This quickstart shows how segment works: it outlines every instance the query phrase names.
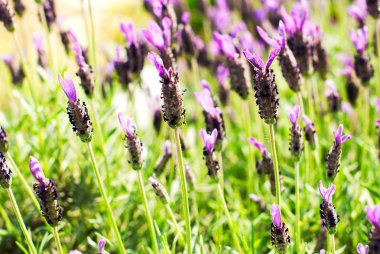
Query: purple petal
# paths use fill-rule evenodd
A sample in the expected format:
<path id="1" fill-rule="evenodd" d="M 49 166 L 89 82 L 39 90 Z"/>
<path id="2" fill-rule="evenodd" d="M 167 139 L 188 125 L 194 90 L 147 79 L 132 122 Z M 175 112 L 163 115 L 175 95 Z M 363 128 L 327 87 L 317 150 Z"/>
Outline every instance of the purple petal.
<path id="1" fill-rule="evenodd" d="M 307 126 L 311 127 L 313 124 L 313 122 L 305 115 L 303 115 L 302 118 L 306 125 Z"/>
<path id="2" fill-rule="evenodd" d="M 269 37 L 269 36 L 261 27 L 257 26 L 257 31 L 258 33 L 265 42 L 269 45 L 273 47 L 277 47 L 279 46 L 277 42 L 273 39 Z"/>
<path id="3" fill-rule="evenodd" d="M 77 43 L 79 42 L 75 33 L 73 29 L 69 29 L 67 32 L 69 37 L 70 37 L 73 42 L 73 43 Z"/>
<path id="4" fill-rule="evenodd" d="M 31 172 L 35 179 L 41 183 L 43 183 L 45 179 L 45 177 L 43 171 L 39 162 L 35 157 L 31 156 L 30 155 L 29 162 L 29 168 Z"/>
<path id="5" fill-rule="evenodd" d="M 142 30 L 144 36 L 149 43 L 150 43 L 155 47 L 160 50 L 163 50 L 165 45 L 163 32 L 157 23 L 153 21 L 149 21 L 148 24 L 148 29 L 146 29 Z"/>
<path id="6" fill-rule="evenodd" d="M 254 53 L 252 53 L 248 50 L 244 49 L 243 52 L 244 55 L 249 62 L 254 66 L 259 69 L 264 70 L 264 64 L 262 60 L 259 56 Z"/>
<path id="7" fill-rule="evenodd" d="M 228 78 L 229 74 L 229 69 L 225 66 L 221 64 L 219 64 L 216 70 L 216 74 L 218 81 L 220 84 L 224 84 L 225 80 Z"/>
<path id="8" fill-rule="evenodd" d="M 170 154 L 171 153 L 170 150 L 171 146 L 171 142 L 168 140 L 166 140 L 164 146 L 164 151 L 166 155 Z"/>
<path id="9" fill-rule="evenodd" d="M 379 119 L 375 121 L 376 126 L 380 127 L 380 119 Z"/>
<path id="10" fill-rule="evenodd" d="M 215 109 L 214 103 L 212 99 L 211 93 L 209 89 L 204 89 L 199 93 L 194 93 L 195 98 L 202 108 L 205 111 L 209 114 L 214 117 L 216 117 L 219 115 L 219 111 L 216 107 Z"/>
<path id="11" fill-rule="evenodd" d="M 37 34 L 33 36 L 33 42 L 37 52 L 41 53 L 42 51 L 43 53 L 43 37 L 40 35 Z"/>
<path id="12" fill-rule="evenodd" d="M 135 124 L 130 117 L 126 117 L 120 112 L 118 115 L 118 117 L 120 125 L 128 137 L 135 137 L 136 135 L 136 129 L 137 129 Z"/>
<path id="13" fill-rule="evenodd" d="M 73 49 L 75 53 L 76 57 L 77 64 L 80 66 L 84 66 L 86 64 L 85 62 L 85 58 L 84 60 L 82 49 L 79 43 L 74 43 Z"/>
<path id="14" fill-rule="evenodd" d="M 223 35 L 217 32 L 214 32 L 213 35 L 214 40 L 218 43 L 219 47 L 221 48 L 223 52 L 228 58 L 233 59 L 234 59 L 236 52 L 236 50 L 233 44 L 232 39 L 231 37 L 227 35 Z"/>
<path id="15" fill-rule="evenodd" d="M 209 152 L 212 152 L 214 148 L 214 146 L 217 136 L 217 130 L 215 129 L 213 130 L 211 135 L 208 135 L 206 131 L 203 128 L 200 132 L 200 135 L 203 141 L 205 150 Z"/>
<path id="16" fill-rule="evenodd" d="M 272 63 L 278 54 L 279 54 L 281 50 L 280 48 L 276 48 L 270 53 L 265 69 L 267 71 L 269 71 L 269 69 Z"/>
<path id="17" fill-rule="evenodd" d="M 300 114 L 300 108 L 298 105 L 296 106 L 291 110 L 290 109 L 288 113 L 290 121 L 293 124 L 291 125 L 296 125 L 298 119 Z"/>
<path id="18" fill-rule="evenodd" d="M 162 25 L 164 29 L 163 32 L 164 39 L 164 43 L 165 47 L 169 47 L 171 43 L 171 28 L 172 24 L 171 20 L 167 17 L 164 17 L 162 21 Z"/>
<path id="19" fill-rule="evenodd" d="M 164 66 L 163 62 L 160 56 L 153 52 L 149 52 L 147 57 L 149 61 L 153 64 L 158 72 L 160 77 L 163 78 L 167 78 L 169 74 L 168 73 Z"/>
<path id="20" fill-rule="evenodd" d="M 350 36 L 351 40 L 358 52 L 363 52 L 365 49 L 367 45 L 368 41 L 368 30 L 367 26 L 362 27 L 364 28 L 358 29 L 355 33 L 355 31 L 351 29 L 350 32 Z"/>
<path id="21" fill-rule="evenodd" d="M 369 250 L 369 246 L 368 245 L 364 246 L 362 245 L 364 244 L 359 243 L 357 246 L 357 250 L 358 254 L 367 254 Z"/>
<path id="22" fill-rule="evenodd" d="M 321 195 L 325 203 L 329 203 L 331 202 L 331 198 L 336 189 L 336 187 L 333 183 L 328 189 L 324 188 L 322 181 L 320 181 L 318 187 Z"/>
<path id="23" fill-rule="evenodd" d="M 267 154 L 267 150 L 265 144 L 262 143 L 257 141 L 255 138 L 252 137 L 248 139 L 249 142 L 260 151 L 263 156 L 265 156 Z"/>
<path id="24" fill-rule="evenodd" d="M 67 97 L 70 101 L 75 102 L 77 101 L 77 96 L 75 86 L 73 81 L 71 77 L 68 73 L 65 72 L 64 75 L 64 80 L 60 74 L 58 75 L 58 79 L 61 86 Z"/>
<path id="25" fill-rule="evenodd" d="M 206 89 L 210 91 L 211 93 L 211 88 L 209 83 L 205 80 L 201 80 L 200 84 L 201 82 L 202 89 Z"/>
<path id="26" fill-rule="evenodd" d="M 295 31 L 295 25 L 293 19 L 286 11 L 284 6 L 283 5 L 280 9 L 280 13 L 286 29 L 288 35 L 291 36 Z"/>
<path id="27" fill-rule="evenodd" d="M 190 17 L 190 13 L 188 12 L 184 12 L 182 15 L 181 20 L 182 24 L 187 25 L 189 23 Z"/>
<path id="28" fill-rule="evenodd" d="M 323 249 L 321 249 L 320 252 L 320 254 L 326 254 L 326 251 Z"/>
<path id="29" fill-rule="evenodd" d="M 104 239 L 101 239 L 98 243 L 98 254 L 102 254 L 106 253 L 104 251 L 104 249 L 106 242 Z"/>
<path id="30" fill-rule="evenodd" d="M 380 115 L 380 100 L 378 97 L 375 102 L 376 104 L 377 113 Z"/>
<path id="31" fill-rule="evenodd" d="M 125 24 L 124 23 L 120 23 L 120 29 L 122 33 L 126 39 L 127 40 L 127 44 L 129 47 L 134 43 L 136 42 L 136 37 L 134 29 L 133 23 L 129 23 Z"/>
<path id="32" fill-rule="evenodd" d="M 279 36 L 279 40 L 278 38 L 277 42 L 281 49 L 284 49 L 286 44 L 286 33 L 284 24 L 282 20 L 280 20 L 278 28 Z M 277 46 L 272 46 L 275 47 Z"/>
<path id="33" fill-rule="evenodd" d="M 375 227 L 379 229 L 380 229 L 380 206 L 375 206 L 372 210 L 368 205 L 367 208 L 366 214 L 368 219 L 373 225 Z"/>
<path id="34" fill-rule="evenodd" d="M 278 228 L 281 228 L 282 226 L 282 221 L 280 208 L 276 205 L 274 203 L 271 207 L 270 212 L 272 219 L 273 224 Z"/>

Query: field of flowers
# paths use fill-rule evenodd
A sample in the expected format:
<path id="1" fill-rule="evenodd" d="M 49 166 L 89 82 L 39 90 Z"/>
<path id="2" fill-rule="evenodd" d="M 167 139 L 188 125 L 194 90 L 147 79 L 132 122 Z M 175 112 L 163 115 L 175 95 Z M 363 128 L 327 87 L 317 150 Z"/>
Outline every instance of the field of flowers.
<path id="1" fill-rule="evenodd" d="M 380 3 L 376 0 L 285 0 L 146 0 L 108 1 L 0 0 L 0 33 L 3 39 L 0 48 L 0 212 L 0 253 L 70 253 L 187 253 L 253 253 L 317 253 L 380 254 L 380 56 Z"/>

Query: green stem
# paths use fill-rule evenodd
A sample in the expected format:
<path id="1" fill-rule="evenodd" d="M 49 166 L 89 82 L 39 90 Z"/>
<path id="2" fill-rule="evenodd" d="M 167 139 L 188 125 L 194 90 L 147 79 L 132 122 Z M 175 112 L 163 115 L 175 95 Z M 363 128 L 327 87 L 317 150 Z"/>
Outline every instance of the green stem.
<path id="1" fill-rule="evenodd" d="M 174 135 L 176 146 L 177 152 L 178 166 L 180 171 L 179 174 L 180 175 L 182 192 L 183 206 L 184 213 L 186 224 L 186 237 L 187 253 L 190 254 L 192 253 L 191 242 L 191 225 L 190 221 L 189 204 L 188 198 L 187 187 L 185 172 L 183 161 L 181 145 L 180 142 L 179 131 L 178 127 L 174 129 Z"/>
<path id="2" fill-rule="evenodd" d="M 281 200 L 280 179 L 279 172 L 277 155 L 276 148 L 275 137 L 274 132 L 274 128 L 273 124 L 271 124 L 269 125 L 270 133 L 270 138 L 272 155 L 274 167 L 275 180 L 276 196 L 276 203 L 280 208 L 281 204 Z"/>
<path id="3" fill-rule="evenodd" d="M 327 235 L 327 240 L 326 238 L 327 244 L 327 251 L 326 249 L 327 254 L 331 254 L 331 244 L 330 237 L 331 236 Z"/>
<path id="4" fill-rule="evenodd" d="M 36 254 L 37 254 L 37 252 L 30 235 L 27 230 L 26 226 L 25 225 L 19 209 L 11 188 L 7 188 L 7 192 L 11 202 L 13 208 L 20 226 L 25 238 L 26 238 L 27 244 L 31 253 Z"/>
<path id="5" fill-rule="evenodd" d="M 32 190 L 29 186 L 29 185 L 19 169 L 8 151 L 5 155 L 7 159 L 11 164 L 12 168 L 20 179 L 23 186 L 24 186 L 25 190 L 32 202 L 36 208 L 40 213 L 42 215 L 41 210 L 40 212 L 40 207 L 39 203 L 36 198 Z"/>
<path id="6" fill-rule="evenodd" d="M 98 70 L 97 68 L 96 51 L 96 45 L 95 32 L 95 28 L 93 14 L 92 9 L 91 0 L 88 0 L 88 4 L 90 20 L 91 30 L 91 48 L 93 64 L 95 74 L 96 74 Z"/>
<path id="7" fill-rule="evenodd" d="M 15 32 L 12 32 L 13 39 L 20 58 L 22 67 L 25 73 L 25 75 L 27 79 L 28 87 L 30 91 L 33 103 L 34 103 L 35 108 L 36 106 L 37 105 L 33 87 L 32 86 L 33 80 L 32 82 L 31 73 L 25 57 L 22 51 L 22 49 L 19 41 Z"/>
<path id="8" fill-rule="evenodd" d="M 299 190 L 300 184 L 299 167 L 299 163 L 297 160 L 295 163 L 295 196 L 296 216 L 296 251 L 297 253 L 301 253 L 301 242 L 300 223 L 300 203 Z"/>
<path id="9" fill-rule="evenodd" d="M 59 254 L 64 254 L 61 244 L 59 236 L 58 228 L 55 226 L 52 231 L 53 231 L 54 239 L 56 243 L 57 247 L 57 250 Z"/>
<path id="10" fill-rule="evenodd" d="M 183 238 L 181 230 L 176 220 L 172 210 L 168 202 L 165 206 L 166 211 L 168 212 L 173 223 L 177 234 L 179 237 L 180 242 L 184 243 L 184 238 Z"/>
<path id="11" fill-rule="evenodd" d="M 154 227 L 152 218 L 149 210 L 148 203 L 144 186 L 142 174 L 140 169 L 137 171 L 138 175 L 138 181 L 140 190 L 143 200 L 145 211 L 146 217 L 150 232 L 152 240 L 154 253 L 158 254 L 160 253 L 158 247 L 156 235 Z"/>
<path id="12" fill-rule="evenodd" d="M 314 122 L 315 120 L 315 114 L 314 110 L 312 94 L 312 90 L 311 86 L 310 77 L 307 75 L 305 75 L 304 78 L 304 87 L 305 85 L 308 101 L 308 113 L 310 117 Z"/>
<path id="13" fill-rule="evenodd" d="M 248 145 L 248 157 L 247 176 L 248 176 L 246 180 L 247 180 L 246 185 L 247 183 L 246 189 L 247 187 L 247 194 L 251 193 L 253 192 L 252 187 L 257 186 L 256 184 L 252 184 L 252 182 L 255 177 L 255 179 L 257 178 L 252 175 L 253 172 L 255 172 L 254 167 L 254 160 L 253 147 L 250 145 Z M 244 100 L 243 103 L 244 103 L 243 108 L 244 106 L 244 118 L 245 128 L 246 140 L 251 137 L 252 133 L 251 132 L 251 122 L 249 110 L 249 100 Z M 257 193 L 257 190 L 254 191 Z"/>
<path id="14" fill-rule="evenodd" d="M 95 159 L 91 142 L 90 142 L 86 144 L 90 155 L 93 166 L 93 169 L 96 176 L 98 187 L 99 189 L 104 202 L 105 203 L 108 216 L 111 221 L 111 226 L 117 239 L 117 243 L 120 253 L 125 254 L 126 254 L 120 234 L 114 217 L 112 211 L 110 204 L 108 200 L 105 188 L 101 179 L 100 173 Z"/>
<path id="15" fill-rule="evenodd" d="M 57 64 L 55 59 L 54 54 L 53 48 L 51 40 L 50 32 L 47 20 L 46 19 L 46 15 L 45 17 L 44 12 L 42 4 L 40 6 L 40 14 L 43 25 L 45 31 L 45 35 L 48 46 L 48 52 L 50 59 L 50 64 L 52 65 L 54 73 L 54 77 L 56 77 L 58 70 Z"/>
<path id="16" fill-rule="evenodd" d="M 238 252 L 241 253 L 245 253 L 241 247 L 240 244 L 239 239 L 236 232 L 234 225 L 229 212 L 224 196 L 223 190 L 222 189 L 220 183 L 218 183 L 217 186 L 218 193 L 223 206 L 224 211 L 227 218 L 227 222 L 232 232 L 232 235 L 235 246 L 238 248 Z"/>
<path id="17" fill-rule="evenodd" d="M 332 233 L 331 238 L 331 242 L 332 254 L 335 254 L 335 237 Z"/>

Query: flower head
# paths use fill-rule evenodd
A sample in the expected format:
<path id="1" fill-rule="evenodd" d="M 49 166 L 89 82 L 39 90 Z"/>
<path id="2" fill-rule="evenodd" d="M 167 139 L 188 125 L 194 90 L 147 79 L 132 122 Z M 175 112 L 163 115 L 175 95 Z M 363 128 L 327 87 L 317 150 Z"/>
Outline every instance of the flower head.
<path id="1" fill-rule="evenodd" d="M 230 59 L 234 59 L 237 52 L 233 43 L 232 38 L 228 35 L 221 34 L 217 32 L 214 32 L 213 34 L 213 38 L 216 43 L 226 56 Z"/>
<path id="2" fill-rule="evenodd" d="M 98 254 L 105 254 L 104 248 L 106 243 L 107 242 L 103 239 L 101 239 L 98 243 Z"/>
<path id="3" fill-rule="evenodd" d="M 265 66 L 263 61 L 259 56 L 254 53 L 252 53 L 246 49 L 242 51 L 248 61 L 254 66 L 264 72 L 268 72 L 271 65 L 275 58 L 279 53 L 281 49 L 280 48 L 276 48 L 272 51 L 271 51 L 267 62 Z"/>
<path id="4" fill-rule="evenodd" d="M 349 6 L 347 10 L 349 15 L 355 18 L 356 19 L 360 22 L 361 22 L 366 19 L 366 18 L 368 14 L 367 9 L 367 5 L 365 0 L 355 0 L 353 4 Z"/>
<path id="5" fill-rule="evenodd" d="M 296 106 L 291 110 L 290 109 L 288 113 L 290 121 L 293 124 L 291 125 L 296 125 L 297 122 L 300 115 L 300 108 L 298 105 Z"/>
<path id="6" fill-rule="evenodd" d="M 320 180 L 318 185 L 319 191 L 322 197 L 324 202 L 328 204 L 332 201 L 331 200 L 332 196 L 336 189 L 336 187 L 333 183 L 329 188 L 325 189 L 321 180 Z"/>
<path id="7" fill-rule="evenodd" d="M 305 124 L 305 125 L 310 127 L 313 126 L 313 122 L 305 115 L 303 115 L 302 118 Z"/>
<path id="8" fill-rule="evenodd" d="M 281 7 L 280 12 L 283 21 L 288 35 L 291 36 L 296 32 L 303 32 L 303 30 L 306 20 L 308 13 L 307 7 L 306 4 L 302 3 L 299 5 L 294 7 L 298 7 L 293 9 L 290 14 L 291 15 L 288 14 L 283 6 Z"/>
<path id="9" fill-rule="evenodd" d="M 343 125 L 341 123 L 336 131 L 333 131 L 334 137 L 335 137 L 335 141 L 338 146 L 342 145 L 345 141 L 351 138 L 351 136 L 350 135 L 346 135 L 342 136 L 343 129 Z"/>
<path id="10" fill-rule="evenodd" d="M 252 137 L 248 139 L 249 143 L 250 143 L 260 151 L 263 156 L 266 156 L 267 154 L 267 149 L 264 143 L 259 142 L 254 138 Z"/>
<path id="11" fill-rule="evenodd" d="M 77 96 L 75 86 L 73 81 L 70 75 L 66 72 L 64 74 L 64 80 L 60 74 L 58 75 L 58 79 L 61 86 L 67 97 L 70 101 L 75 102 L 77 101 Z"/>
<path id="12" fill-rule="evenodd" d="M 365 27 L 358 29 L 355 33 L 355 31 L 351 29 L 350 32 L 350 37 L 352 42 L 359 53 L 363 53 L 367 45 L 368 41 L 368 30 L 367 26 L 363 26 Z"/>
<path id="13" fill-rule="evenodd" d="M 272 219 L 272 221 L 275 226 L 275 227 L 280 228 L 282 227 L 282 223 L 281 212 L 279 206 L 278 206 L 274 204 L 271 207 L 270 212 Z"/>
<path id="14" fill-rule="evenodd" d="M 84 66 L 86 64 L 85 60 L 83 56 L 82 48 L 78 42 L 75 42 L 73 46 L 73 49 L 75 53 L 76 57 L 77 64 L 80 66 Z"/>
<path id="15" fill-rule="evenodd" d="M 215 107 L 211 95 L 210 90 L 206 88 L 204 88 L 201 92 L 197 93 L 194 93 L 195 98 L 200 105 L 203 109 L 205 111 L 209 114 L 214 117 L 217 117 L 220 113 L 220 112 L 219 108 Z"/>
<path id="16" fill-rule="evenodd" d="M 136 35 L 134 29 L 133 23 L 122 23 L 121 21 L 120 25 L 120 29 L 125 38 L 126 38 L 127 42 L 127 46 L 129 47 L 136 42 Z"/>
<path id="17" fill-rule="evenodd" d="M 118 117 L 120 125 L 124 131 L 127 136 L 130 137 L 135 137 L 136 135 L 136 131 L 137 129 L 135 124 L 130 117 L 125 117 L 121 111 L 118 115 Z"/>
<path id="18" fill-rule="evenodd" d="M 38 160 L 32 156 L 30 156 L 29 161 L 29 168 L 31 172 L 35 179 L 41 183 L 43 183 L 45 179 L 45 177 L 41 166 Z"/>
<path id="19" fill-rule="evenodd" d="M 213 130 L 210 136 L 207 132 L 203 129 L 200 131 L 200 135 L 204 144 L 204 147 L 207 152 L 212 152 L 214 148 L 215 143 L 218 134 L 216 129 Z"/>
<path id="20" fill-rule="evenodd" d="M 155 67 L 158 72 L 159 76 L 164 79 L 169 77 L 169 73 L 164 66 L 162 59 L 160 56 L 153 52 L 149 52 L 147 58 L 148 56 L 148 59 Z"/>
<path id="21" fill-rule="evenodd" d="M 364 246 L 362 245 L 364 244 L 359 243 L 357 246 L 357 250 L 358 254 L 367 254 L 369 251 L 369 247 L 368 245 Z"/>
<path id="22" fill-rule="evenodd" d="M 375 227 L 379 229 L 380 229 L 380 206 L 375 206 L 372 210 L 368 205 L 367 208 L 366 214 L 368 219 L 373 225 Z"/>
<path id="23" fill-rule="evenodd" d="M 168 17 L 164 17 L 162 20 L 163 31 L 161 28 L 156 22 L 152 21 L 148 22 L 148 29 L 144 29 L 142 32 L 144 36 L 147 40 L 149 42 L 155 47 L 159 50 L 163 50 L 167 49 L 170 45 L 171 37 L 171 21 Z"/>

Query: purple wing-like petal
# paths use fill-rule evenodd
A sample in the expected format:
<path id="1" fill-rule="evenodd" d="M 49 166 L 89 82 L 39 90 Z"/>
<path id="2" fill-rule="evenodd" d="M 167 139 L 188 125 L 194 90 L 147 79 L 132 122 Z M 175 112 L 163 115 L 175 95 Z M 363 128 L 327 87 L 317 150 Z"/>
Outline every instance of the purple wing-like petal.
<path id="1" fill-rule="evenodd" d="M 149 52 L 147 57 L 149 61 L 153 64 L 158 72 L 160 77 L 162 78 L 166 78 L 168 75 L 168 73 L 164 66 L 163 62 L 160 56 L 153 52 Z"/>
<path id="2" fill-rule="evenodd" d="M 280 208 L 276 205 L 274 203 L 271 207 L 270 212 L 272 219 L 273 224 L 278 228 L 281 228 L 282 226 L 282 221 Z"/>
<path id="3" fill-rule="evenodd" d="M 268 71 L 272 63 L 278 54 L 279 54 L 281 50 L 280 48 L 276 48 L 272 51 L 271 51 L 266 65 L 265 70 Z"/>
<path id="4" fill-rule="evenodd" d="M 264 70 L 264 64 L 262 60 L 259 56 L 254 53 L 252 53 L 248 50 L 244 49 L 243 52 L 244 55 L 249 62 L 254 66 L 259 69 Z"/>
<path id="5" fill-rule="evenodd" d="M 58 75 L 58 79 L 61 86 L 67 97 L 70 101 L 75 102 L 77 101 L 77 96 L 75 86 L 73 81 L 71 77 L 68 73 L 64 73 L 64 80 L 60 74 Z"/>
<path id="6" fill-rule="evenodd" d="M 189 23 L 190 17 L 190 13 L 188 12 L 184 12 L 182 15 L 181 20 L 182 24 L 187 25 Z"/>
<path id="7" fill-rule="evenodd" d="M 75 42 L 77 43 L 74 43 L 73 48 L 74 52 L 75 52 L 77 64 L 80 66 L 84 66 L 86 64 L 85 61 L 84 57 L 83 56 L 82 48 L 79 43 Z"/>
<path id="8" fill-rule="evenodd" d="M 171 28 L 172 24 L 171 20 L 167 17 L 164 17 L 162 21 L 163 29 L 164 43 L 165 47 L 169 47 L 171 43 Z"/>
<path id="9" fill-rule="evenodd" d="M 265 156 L 267 154 L 267 150 L 265 144 L 262 143 L 257 141 L 255 138 L 252 137 L 248 139 L 249 142 L 260 151 L 263 156 Z"/>
<path id="10" fill-rule="evenodd" d="M 257 26 L 257 31 L 258 33 L 265 42 L 269 45 L 273 47 L 277 47 L 279 46 L 277 42 L 272 38 L 269 37 L 269 36 L 261 27 Z"/>
<path id="11" fill-rule="evenodd" d="M 126 117 L 120 112 L 118 115 L 118 117 L 120 125 L 128 137 L 135 137 L 136 135 L 136 125 L 135 125 L 130 117 Z"/>
<path id="12" fill-rule="evenodd" d="M 148 29 L 145 29 L 142 31 L 144 36 L 149 43 L 150 43 L 159 50 L 164 49 L 165 44 L 163 32 L 157 23 L 153 21 L 149 21 L 148 24 Z"/>
<path id="13" fill-rule="evenodd" d="M 41 166 L 39 162 L 35 157 L 31 156 L 30 155 L 29 162 L 29 168 L 31 172 L 35 179 L 41 183 L 43 183 L 45 179 L 45 177 Z"/>
<path id="14" fill-rule="evenodd" d="M 302 118 L 306 125 L 307 126 L 311 127 L 313 124 L 313 122 L 305 115 L 303 115 Z"/>
<path id="15" fill-rule="evenodd" d="M 298 105 L 296 106 L 291 110 L 290 109 L 288 113 L 290 121 L 293 124 L 291 125 L 296 125 L 297 122 L 300 114 L 300 108 Z"/>
<path id="16" fill-rule="evenodd" d="M 105 250 L 104 250 L 106 242 L 104 239 L 101 239 L 98 243 L 98 253 L 101 254 L 105 254 Z"/>
<path id="17" fill-rule="evenodd" d="M 127 45 L 130 46 L 134 43 L 136 42 L 136 37 L 134 29 L 133 23 L 129 23 L 125 24 L 124 23 L 120 23 L 120 29 L 122 33 L 126 39 L 127 41 Z"/>
<path id="18" fill-rule="evenodd" d="M 364 246 L 362 245 L 364 244 L 359 243 L 357 246 L 357 250 L 358 254 L 367 254 L 369 250 L 369 246 L 368 245 Z"/>

